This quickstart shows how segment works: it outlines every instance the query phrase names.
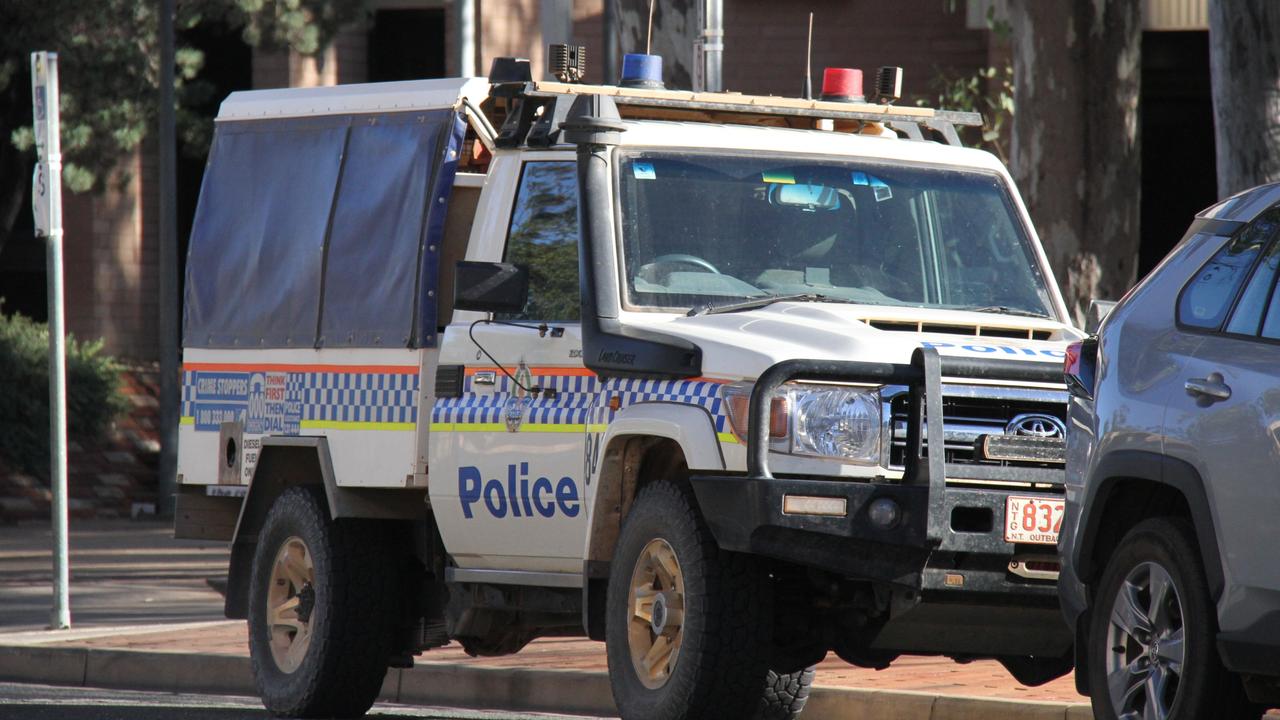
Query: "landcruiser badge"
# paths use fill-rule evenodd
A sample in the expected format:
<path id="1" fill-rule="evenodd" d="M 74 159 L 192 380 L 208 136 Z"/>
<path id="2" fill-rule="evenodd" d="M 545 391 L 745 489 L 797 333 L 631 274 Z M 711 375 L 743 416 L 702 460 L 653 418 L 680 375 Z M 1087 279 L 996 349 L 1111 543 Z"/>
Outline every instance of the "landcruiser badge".
<path id="1" fill-rule="evenodd" d="M 1066 430 L 1065 424 L 1059 419 L 1053 416 L 1042 414 L 1022 414 L 1013 418 L 1007 425 L 1005 429 L 1005 434 L 1010 435 L 1043 438 L 1054 438 L 1061 439 L 1065 438 Z"/>
<path id="2" fill-rule="evenodd" d="M 512 393 L 506 403 L 504 413 L 507 430 L 512 433 L 518 432 L 522 424 L 524 411 L 527 401 L 527 392 L 525 388 L 529 387 L 532 381 L 530 372 L 526 364 L 522 359 L 519 364 L 514 379 Z"/>

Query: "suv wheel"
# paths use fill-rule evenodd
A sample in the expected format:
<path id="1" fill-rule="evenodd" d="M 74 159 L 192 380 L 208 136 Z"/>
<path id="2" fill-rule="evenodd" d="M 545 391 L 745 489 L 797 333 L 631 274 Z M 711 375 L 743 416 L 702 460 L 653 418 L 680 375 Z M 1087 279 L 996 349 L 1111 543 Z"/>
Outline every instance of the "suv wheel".
<path id="1" fill-rule="evenodd" d="M 791 673 L 773 672 L 768 666 L 769 601 L 766 578 L 749 556 L 721 551 L 697 511 L 691 491 L 675 480 L 661 480 L 642 487 L 624 524 L 611 569 L 607 600 L 606 643 L 611 687 L 621 716 L 625 720 L 743 719 L 784 720 L 798 716 L 807 700 L 814 673 L 810 667 Z"/>
<path id="2" fill-rule="evenodd" d="M 331 519 L 319 487 L 294 487 L 279 496 L 266 517 L 255 555 L 250 586 L 249 641 L 252 669 L 263 703 L 274 715 L 297 717 L 348 717 L 362 715 L 372 705 L 382 685 L 391 648 L 392 619 L 395 612 L 395 565 L 390 561 L 384 532 L 368 520 Z"/>
<path id="3" fill-rule="evenodd" d="M 1187 521 L 1175 517 L 1145 520 L 1125 535 L 1107 564 L 1101 580 L 1089 640 L 1092 701 L 1095 717 L 1103 719 L 1186 720 L 1208 717 L 1257 718 L 1261 713 L 1247 703 L 1240 680 L 1222 668 L 1215 646 L 1216 618 L 1193 529 Z"/>

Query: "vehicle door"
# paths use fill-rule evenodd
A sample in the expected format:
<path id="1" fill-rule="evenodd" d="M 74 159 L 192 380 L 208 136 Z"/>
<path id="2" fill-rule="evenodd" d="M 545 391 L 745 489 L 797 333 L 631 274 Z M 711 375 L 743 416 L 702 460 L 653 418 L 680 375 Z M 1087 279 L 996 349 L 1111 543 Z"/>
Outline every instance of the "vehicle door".
<path id="1" fill-rule="evenodd" d="M 594 393 L 596 378 L 582 364 L 578 272 L 577 169 L 571 155 L 557 154 L 550 159 L 526 160 L 521 168 L 501 259 L 529 269 L 529 299 L 522 312 L 495 316 L 489 321 L 458 323 L 448 327 L 442 358 L 464 358 L 465 366 L 461 397 L 437 400 L 432 419 L 431 501 L 445 544 L 460 567 L 550 573 L 580 573 L 587 512 L 583 477 L 586 418 Z"/>
<path id="2" fill-rule="evenodd" d="M 1200 471 L 1214 520 L 1228 586 L 1280 589 L 1280 566 L 1275 561 L 1276 548 L 1280 545 L 1280 386 L 1280 293 L 1276 292 L 1277 268 L 1280 264 L 1280 211 L 1272 210 L 1240 229 L 1188 284 L 1178 300 L 1179 323 L 1207 334 L 1179 378 L 1185 391 L 1171 398 L 1166 418 L 1166 446 L 1169 454 L 1186 459 Z M 1239 288 L 1230 292 L 1204 291 L 1211 284 Z M 1227 298 L 1226 313 L 1214 301 L 1204 302 L 1210 296 Z"/>

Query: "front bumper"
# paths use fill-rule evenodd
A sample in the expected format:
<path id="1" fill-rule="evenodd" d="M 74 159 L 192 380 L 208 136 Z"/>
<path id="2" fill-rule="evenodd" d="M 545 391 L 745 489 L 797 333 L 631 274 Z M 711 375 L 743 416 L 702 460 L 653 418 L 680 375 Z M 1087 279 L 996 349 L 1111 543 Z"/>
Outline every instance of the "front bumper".
<path id="1" fill-rule="evenodd" d="M 946 488 L 940 502 L 932 503 L 928 487 L 828 479 L 762 478 L 731 476 L 696 476 L 690 479 L 702 512 L 719 545 L 727 550 L 758 555 L 825 570 L 853 579 L 888 583 L 912 590 L 953 596 L 979 594 L 998 596 L 1015 595 L 1056 609 L 1057 597 L 1054 583 L 1017 576 L 1008 566 L 1014 557 L 1054 555 L 1054 547 L 1010 544 L 1003 539 L 1004 502 L 1010 491 L 988 488 Z M 786 496 L 842 498 L 847 509 L 843 517 L 785 513 L 783 509 Z M 891 528 L 879 528 L 871 522 L 866 509 L 879 498 L 891 498 L 901 510 L 900 520 Z M 939 543 L 929 539 L 929 515 L 940 514 L 950 521 Z M 1056 499 L 1057 495 L 1019 491 L 1015 494 Z"/>
<path id="2" fill-rule="evenodd" d="M 1006 498 L 1012 494 L 1060 499 L 1063 471 L 1042 468 L 948 463 L 943 445 L 942 376 L 1036 382 L 1062 381 L 1059 367 L 1040 363 L 940 358 L 934 349 L 920 348 L 909 365 L 789 361 L 773 366 L 756 382 L 751 399 L 747 476 L 701 475 L 690 478 L 700 509 L 719 545 L 726 550 L 752 554 L 830 573 L 844 579 L 885 585 L 896 591 L 887 621 L 871 646 L 894 651 L 980 656 L 1065 657 L 1072 637 L 1062 618 L 1054 581 L 1015 574 L 1013 563 L 1030 557 L 1054 561 L 1057 550 L 1051 546 L 1010 544 L 1004 538 Z M 867 481 L 833 477 L 774 477 L 769 468 L 767 401 L 779 385 L 796 379 L 909 386 L 910 395 L 905 473 L 901 481 Z M 843 511 L 828 515 L 785 511 L 787 496 L 843 500 Z M 877 526 L 867 513 L 872 503 L 882 497 L 892 499 L 900 509 L 898 521 L 890 527 Z"/>

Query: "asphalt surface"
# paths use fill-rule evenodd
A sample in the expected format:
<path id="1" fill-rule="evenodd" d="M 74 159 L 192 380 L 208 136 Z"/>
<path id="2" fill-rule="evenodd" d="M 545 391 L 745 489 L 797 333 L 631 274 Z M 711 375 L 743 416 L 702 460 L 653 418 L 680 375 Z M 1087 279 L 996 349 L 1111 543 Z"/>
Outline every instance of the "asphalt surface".
<path id="1" fill-rule="evenodd" d="M 271 717 L 256 698 L 57 687 L 40 685 L 0 683 L 0 720 L 263 720 Z M 580 716 L 573 718 L 557 715 L 453 710 L 378 703 L 366 717 L 390 720 L 584 720 Z"/>
<path id="2" fill-rule="evenodd" d="M 72 521 L 70 528 L 72 627 L 216 620 L 222 617 L 223 599 L 208 583 L 226 577 L 229 554 L 226 542 L 174 540 L 171 522 L 148 520 Z M 27 523 L 0 527 L 0 633 L 47 628 L 53 603 L 52 574 L 52 535 L 48 524 Z"/>

